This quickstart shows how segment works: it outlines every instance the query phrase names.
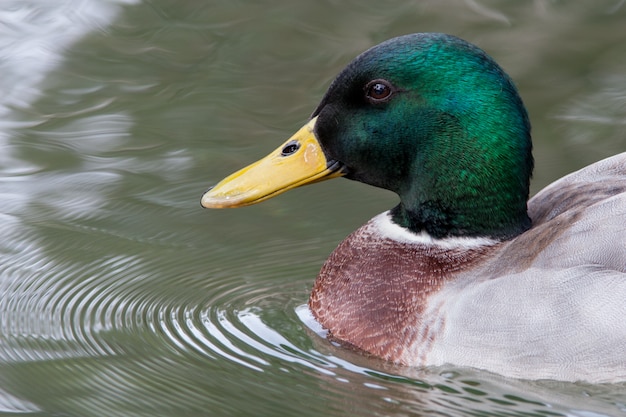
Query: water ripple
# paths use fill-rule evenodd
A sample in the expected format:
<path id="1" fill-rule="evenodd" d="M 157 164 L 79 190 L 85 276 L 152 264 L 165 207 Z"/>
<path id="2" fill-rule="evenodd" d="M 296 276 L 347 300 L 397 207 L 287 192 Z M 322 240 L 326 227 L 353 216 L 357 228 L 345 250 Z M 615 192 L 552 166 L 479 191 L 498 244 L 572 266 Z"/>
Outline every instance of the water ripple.
<path id="1" fill-rule="evenodd" d="M 448 369 L 418 370 L 395 367 L 334 346 L 323 338 L 324 332 L 312 319 L 305 304 L 310 280 L 293 280 L 276 270 L 276 254 L 284 252 L 287 242 L 267 244 L 265 255 L 260 255 L 251 278 L 243 267 L 237 275 L 227 272 L 241 262 L 242 253 L 234 254 L 226 248 L 215 247 L 206 263 L 191 262 L 201 257 L 195 251 L 174 261 L 162 262 L 161 257 L 149 253 L 170 250 L 156 245 L 134 255 L 108 255 L 81 263 L 61 256 L 49 257 L 40 242 L 26 233 L 10 259 L 0 266 L 0 289 L 5 295 L 0 302 L 0 363 L 63 363 L 62 367 L 49 370 L 55 377 L 61 372 L 84 373 L 81 361 L 95 358 L 93 376 L 81 383 L 97 389 L 100 395 L 84 407 L 93 407 L 109 398 L 119 401 L 132 395 L 136 401 L 160 401 L 165 394 L 150 384 L 151 375 L 162 384 L 175 386 L 187 405 L 202 405 L 203 398 L 186 373 L 195 367 L 228 373 L 248 371 L 248 376 L 278 373 L 321 385 L 322 395 L 330 399 L 340 397 L 351 406 L 343 412 L 366 413 L 363 398 L 379 398 L 381 409 L 416 410 L 448 415 L 465 415 L 469 409 L 479 413 L 487 410 L 494 415 L 549 415 L 555 410 L 542 397 L 542 388 L 530 389 L 507 380 Z M 218 256 L 225 269 L 200 272 Z M 295 246 L 288 247 L 293 255 L 311 250 L 307 245 Z M 62 383 L 71 387 L 78 381 Z M 125 415 L 120 410 L 109 415 Z M 143 248 L 147 242 L 134 242 Z"/>

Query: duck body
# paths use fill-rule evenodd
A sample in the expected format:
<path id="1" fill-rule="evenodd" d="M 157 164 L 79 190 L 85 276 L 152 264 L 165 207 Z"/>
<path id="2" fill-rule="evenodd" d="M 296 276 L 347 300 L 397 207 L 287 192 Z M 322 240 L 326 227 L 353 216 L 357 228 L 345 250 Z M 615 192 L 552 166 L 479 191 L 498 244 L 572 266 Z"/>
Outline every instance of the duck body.
<path id="1" fill-rule="evenodd" d="M 528 201 L 530 178 L 533 166 L 530 126 L 526 110 L 511 79 L 484 51 L 458 38 L 443 34 L 414 34 L 391 39 L 361 54 L 337 76 L 307 124 L 267 157 L 225 178 L 201 197 L 204 208 L 238 207 L 258 203 L 295 187 L 341 176 L 395 192 L 401 200 L 396 207 L 379 215 L 346 238 L 328 258 L 316 279 L 308 305 L 313 315 L 329 333 L 329 337 L 345 345 L 393 362 L 411 366 L 451 365 L 475 367 L 515 378 L 600 382 L 626 382 L 626 152 L 601 161 L 553 183 Z"/>
<path id="2" fill-rule="evenodd" d="M 428 235 L 411 233 L 393 223 L 389 211 L 378 215 L 343 241 L 325 263 L 316 281 L 310 300 L 310 309 L 319 322 L 330 331 L 330 337 L 342 343 L 396 363 L 413 366 L 437 366 L 449 364 L 484 369 L 507 376 L 528 379 L 554 379 L 570 381 L 615 382 L 626 380 L 626 261 L 626 152 L 592 165 L 551 184 L 529 201 L 529 212 L 533 222 L 532 227 L 514 239 L 503 241 L 475 238 L 432 239 Z"/>

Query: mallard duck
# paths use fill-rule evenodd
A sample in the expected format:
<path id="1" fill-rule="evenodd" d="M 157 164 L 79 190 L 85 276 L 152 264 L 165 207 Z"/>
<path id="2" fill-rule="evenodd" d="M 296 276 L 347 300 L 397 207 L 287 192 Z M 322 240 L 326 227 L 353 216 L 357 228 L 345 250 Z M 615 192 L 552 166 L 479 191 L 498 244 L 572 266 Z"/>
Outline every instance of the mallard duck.
<path id="1" fill-rule="evenodd" d="M 238 207 L 258 203 L 295 187 L 340 176 L 397 192 L 401 203 L 379 215 L 347 237 L 328 258 L 317 277 L 309 302 L 310 311 L 332 339 L 373 356 L 404 365 L 420 367 L 446 365 L 478 368 L 514 378 L 572 381 L 613 382 L 626 380 L 626 153 L 608 158 L 558 180 L 528 200 L 532 163 L 530 125 L 525 107 L 511 79 L 484 51 L 467 42 L 447 34 L 425 33 L 398 37 L 379 44 L 358 56 L 336 77 L 307 124 L 267 157 L 227 177 L 203 195 L 201 203 L 206 208 Z"/>

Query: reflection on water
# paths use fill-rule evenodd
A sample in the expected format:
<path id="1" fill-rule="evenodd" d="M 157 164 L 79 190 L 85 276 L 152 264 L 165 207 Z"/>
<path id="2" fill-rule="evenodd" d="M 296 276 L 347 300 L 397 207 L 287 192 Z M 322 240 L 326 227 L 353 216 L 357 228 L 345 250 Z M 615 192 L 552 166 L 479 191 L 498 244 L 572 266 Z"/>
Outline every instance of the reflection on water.
<path id="1" fill-rule="evenodd" d="M 395 367 L 329 344 L 303 310 L 313 278 L 325 257 L 346 234 L 396 201 L 387 193 L 343 180 L 299 190 L 257 207 L 221 212 L 202 212 L 198 202 L 204 186 L 277 147 L 310 114 L 332 77 L 357 53 L 387 37 L 414 31 L 446 31 L 478 43 L 498 59 L 517 81 L 533 119 L 537 165 L 535 190 L 565 172 L 626 148 L 623 134 L 626 61 L 623 36 L 624 2 L 607 1 L 585 6 L 539 1 L 501 6 L 482 1 L 400 2 L 381 8 L 378 1 L 307 4 L 208 3 L 203 1 L 51 0 L 44 2 L 17 0 L 0 4 L 0 237 L 0 413 L 73 416 L 190 415 L 526 415 L 611 416 L 626 412 L 623 385 L 599 386 L 509 380 L 477 371 L 453 368 L 421 370 Z"/>

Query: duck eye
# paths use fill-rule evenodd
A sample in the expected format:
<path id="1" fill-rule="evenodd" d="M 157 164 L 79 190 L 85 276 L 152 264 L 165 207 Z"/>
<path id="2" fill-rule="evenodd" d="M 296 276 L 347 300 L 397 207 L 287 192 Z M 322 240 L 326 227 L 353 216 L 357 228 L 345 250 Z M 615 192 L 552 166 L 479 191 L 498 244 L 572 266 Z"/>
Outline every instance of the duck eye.
<path id="1" fill-rule="evenodd" d="M 395 89 L 388 81 L 380 79 L 370 81 L 365 88 L 365 93 L 366 97 L 370 102 L 375 103 L 383 102 L 388 101 L 391 97 Z"/>
<path id="2" fill-rule="evenodd" d="M 298 141 L 292 140 L 287 143 L 283 148 L 281 152 L 282 157 L 283 156 L 288 156 L 294 153 L 300 148 L 300 144 Z"/>

